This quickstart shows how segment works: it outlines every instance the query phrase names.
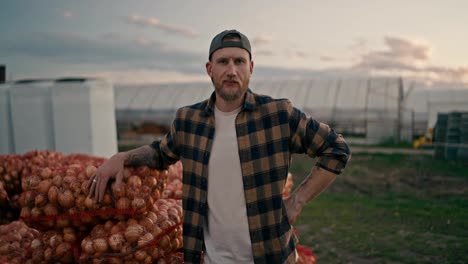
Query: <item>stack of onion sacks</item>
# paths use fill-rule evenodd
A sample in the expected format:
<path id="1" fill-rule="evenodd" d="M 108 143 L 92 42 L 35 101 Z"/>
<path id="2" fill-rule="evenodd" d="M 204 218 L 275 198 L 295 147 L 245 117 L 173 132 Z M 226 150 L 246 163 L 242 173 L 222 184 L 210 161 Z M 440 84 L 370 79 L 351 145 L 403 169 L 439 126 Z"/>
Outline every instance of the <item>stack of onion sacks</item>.
<path id="1" fill-rule="evenodd" d="M 152 263 L 156 260 L 165 258 L 182 247 L 182 211 L 181 202 L 171 199 L 161 199 L 154 203 L 150 211 L 144 216 L 137 218 L 133 218 L 123 221 L 118 221 L 108 220 L 105 224 L 95 226 L 89 236 L 82 239 L 80 262 L 87 263 Z"/>
<path id="2" fill-rule="evenodd" d="M 0 226 L 0 263 L 38 263 L 32 260 L 32 256 L 33 252 L 32 248 L 39 242 L 40 236 L 40 232 L 27 226 L 21 221 L 14 221 L 9 224 Z"/>
<path id="3" fill-rule="evenodd" d="M 73 164 L 57 168 L 43 168 L 35 174 L 22 178 L 22 184 L 23 192 L 20 199 L 21 205 L 21 218 L 30 226 L 43 230 L 49 229 L 54 227 L 59 228 L 73 226 L 83 229 L 111 218 L 122 220 L 128 218 L 132 215 L 145 214 L 152 205 L 154 201 L 160 198 L 160 194 L 164 187 L 167 176 L 164 172 L 152 170 L 147 167 L 125 168 L 123 181 L 120 191 L 115 190 L 115 182 L 112 182 L 105 194 L 102 203 L 98 205 L 94 200 L 88 197 L 88 191 L 87 187 L 90 177 L 95 174 L 96 166 L 85 166 L 78 164 Z"/>
<path id="4" fill-rule="evenodd" d="M 162 193 L 162 198 L 165 198 L 182 199 L 182 187 L 183 185 L 182 180 L 183 176 L 182 167 L 182 163 L 179 161 L 173 165 L 168 168 L 168 176 L 167 185 L 163 192 Z"/>

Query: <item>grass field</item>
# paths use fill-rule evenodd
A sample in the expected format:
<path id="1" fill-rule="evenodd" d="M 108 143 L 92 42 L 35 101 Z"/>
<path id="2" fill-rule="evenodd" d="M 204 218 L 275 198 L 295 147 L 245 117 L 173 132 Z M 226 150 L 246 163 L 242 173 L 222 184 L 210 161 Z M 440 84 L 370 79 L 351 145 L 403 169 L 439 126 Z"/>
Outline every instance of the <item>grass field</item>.
<path id="1" fill-rule="evenodd" d="M 332 186 L 305 207 L 295 226 L 299 231 L 300 244 L 309 246 L 317 256 L 318 263 L 468 263 L 468 164 L 438 161 L 429 156 L 411 155 L 355 154 L 345 172 L 339 176 Z M 310 169 L 312 162 L 308 157 L 294 156 L 291 170 L 296 186 L 306 176 Z"/>

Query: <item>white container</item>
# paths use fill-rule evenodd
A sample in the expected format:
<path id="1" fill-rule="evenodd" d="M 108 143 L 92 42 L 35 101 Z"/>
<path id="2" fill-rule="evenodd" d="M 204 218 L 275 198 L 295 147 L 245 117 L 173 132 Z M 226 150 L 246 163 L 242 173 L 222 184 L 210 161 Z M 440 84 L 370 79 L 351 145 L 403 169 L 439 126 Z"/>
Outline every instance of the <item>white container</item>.
<path id="1" fill-rule="evenodd" d="M 103 157 L 109 157 L 117 152 L 117 138 L 113 87 L 109 82 L 98 79 L 62 79 L 55 82 L 51 89 L 54 126 L 55 144 L 55 149 L 66 154 L 75 153 L 81 153 Z"/>
<path id="2" fill-rule="evenodd" d="M 10 84 L 1 84 L 0 87 L 0 154 L 10 154 L 14 153 L 13 144 L 12 127 L 10 105 L 9 94 L 9 90 Z"/>
<path id="3" fill-rule="evenodd" d="M 47 149 L 51 150 L 55 149 L 54 138 L 54 131 L 53 126 L 50 89 L 53 83 L 52 81 L 40 80 L 32 81 L 22 81 L 13 83 L 10 89 L 10 98 L 12 122 L 14 137 L 14 149 L 17 154 L 22 154 L 28 151 L 36 149 Z"/>

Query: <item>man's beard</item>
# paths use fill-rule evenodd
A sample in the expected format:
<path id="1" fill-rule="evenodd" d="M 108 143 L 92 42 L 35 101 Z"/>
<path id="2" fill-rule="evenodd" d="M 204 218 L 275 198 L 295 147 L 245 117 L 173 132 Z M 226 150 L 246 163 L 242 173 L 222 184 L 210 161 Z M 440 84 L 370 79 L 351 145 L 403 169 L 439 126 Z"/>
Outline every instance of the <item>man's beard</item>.
<path id="1" fill-rule="evenodd" d="M 224 101 L 230 102 L 234 101 L 240 98 L 244 94 L 247 89 L 249 83 L 248 79 L 243 87 L 240 82 L 237 82 L 239 88 L 234 90 L 233 92 L 231 88 L 229 92 L 225 92 L 227 91 L 223 89 L 223 82 L 216 84 L 212 77 L 211 79 L 213 84 L 214 85 L 216 94 L 220 96 Z"/>

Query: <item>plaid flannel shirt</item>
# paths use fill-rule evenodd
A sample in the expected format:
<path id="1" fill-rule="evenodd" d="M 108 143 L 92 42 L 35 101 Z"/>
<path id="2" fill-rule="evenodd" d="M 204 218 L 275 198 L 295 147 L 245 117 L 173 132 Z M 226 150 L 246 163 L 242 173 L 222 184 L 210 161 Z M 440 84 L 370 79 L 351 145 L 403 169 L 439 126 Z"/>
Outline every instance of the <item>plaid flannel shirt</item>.
<path id="1" fill-rule="evenodd" d="M 305 153 L 312 157 L 318 157 L 316 165 L 322 168 L 338 174 L 343 170 L 350 156 L 350 151 L 342 136 L 336 133 L 325 124 L 308 117 L 285 99 L 273 99 L 267 96 L 255 94 L 249 89 L 246 94 L 243 108 L 236 118 L 236 129 L 248 220 L 254 263 L 295 263 L 295 247 L 297 240 L 288 219 L 286 210 L 282 201 L 282 192 L 290 165 L 291 153 Z M 207 209 L 208 166 L 212 144 L 215 133 L 214 115 L 215 93 L 209 99 L 194 105 L 180 108 L 168 134 L 159 141 L 155 141 L 151 145 L 156 151 L 155 159 L 162 170 L 179 160 L 183 162 L 183 238 L 185 261 L 189 263 L 199 263 L 204 246 L 203 233 L 203 224 Z"/>

